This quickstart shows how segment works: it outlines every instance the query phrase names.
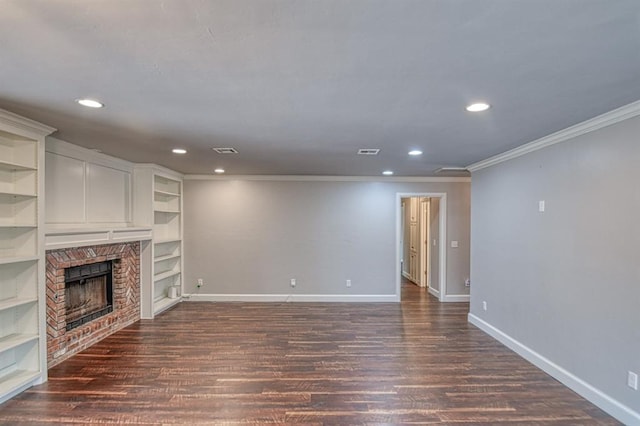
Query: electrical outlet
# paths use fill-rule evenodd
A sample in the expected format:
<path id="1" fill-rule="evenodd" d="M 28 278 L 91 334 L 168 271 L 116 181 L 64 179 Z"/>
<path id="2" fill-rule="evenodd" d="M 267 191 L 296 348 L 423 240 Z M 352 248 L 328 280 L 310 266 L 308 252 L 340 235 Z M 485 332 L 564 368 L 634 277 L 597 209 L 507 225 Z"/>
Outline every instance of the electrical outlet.
<path id="1" fill-rule="evenodd" d="M 465 287 L 470 287 L 470 278 L 466 278 L 464 283 L 465 285 Z"/>
<path id="2" fill-rule="evenodd" d="M 293 277 L 290 281 L 290 286 L 292 287 L 296 287 L 296 279 L 294 278 Z"/>
<path id="3" fill-rule="evenodd" d="M 351 281 L 352 280 L 348 279 L 346 281 L 346 287 L 351 287 Z"/>
<path id="4" fill-rule="evenodd" d="M 203 280 L 204 279 L 200 278 L 198 279 L 197 280 L 197 288 L 201 288 L 203 285 Z"/>
<path id="5" fill-rule="evenodd" d="M 635 390 L 638 390 L 638 375 L 635 373 L 630 371 L 629 370 L 628 375 L 627 385 L 631 388 Z"/>
<path id="6" fill-rule="evenodd" d="M 482 303 L 483 310 L 486 311 L 487 311 L 488 307 L 487 309 L 487 303 L 488 302 L 484 301 Z"/>

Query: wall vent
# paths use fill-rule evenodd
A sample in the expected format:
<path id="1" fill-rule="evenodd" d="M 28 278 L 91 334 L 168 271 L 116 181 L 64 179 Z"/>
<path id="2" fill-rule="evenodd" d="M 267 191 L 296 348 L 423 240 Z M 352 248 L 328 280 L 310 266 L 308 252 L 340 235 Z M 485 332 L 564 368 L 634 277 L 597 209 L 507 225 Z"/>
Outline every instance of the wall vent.
<path id="1" fill-rule="evenodd" d="M 212 148 L 214 151 L 220 154 L 236 154 L 239 152 L 234 148 L 230 148 L 226 147 L 228 148 Z"/>
<path id="2" fill-rule="evenodd" d="M 359 149 L 357 152 L 358 155 L 378 155 L 378 154 L 380 151 L 380 149 L 376 149 L 368 148 L 366 149 Z"/>

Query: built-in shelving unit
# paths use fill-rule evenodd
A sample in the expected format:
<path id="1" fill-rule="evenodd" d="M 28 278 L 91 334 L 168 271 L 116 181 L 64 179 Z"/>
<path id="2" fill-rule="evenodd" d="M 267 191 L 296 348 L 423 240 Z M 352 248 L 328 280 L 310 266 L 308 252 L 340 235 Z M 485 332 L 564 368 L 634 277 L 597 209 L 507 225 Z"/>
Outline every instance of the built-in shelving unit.
<path id="1" fill-rule="evenodd" d="M 134 184 L 136 193 L 134 215 L 136 224 L 153 226 L 153 240 L 151 246 L 143 249 L 142 262 L 148 257 L 149 271 L 141 271 L 142 290 L 141 301 L 141 317 L 150 318 L 177 303 L 181 300 L 183 264 L 182 251 L 182 176 L 176 173 L 154 165 L 139 165 L 134 172 Z"/>
<path id="2" fill-rule="evenodd" d="M 43 196 L 44 137 L 55 130 L 0 109 L 0 403 L 28 387 L 46 380 L 46 353 L 44 271 Z"/>

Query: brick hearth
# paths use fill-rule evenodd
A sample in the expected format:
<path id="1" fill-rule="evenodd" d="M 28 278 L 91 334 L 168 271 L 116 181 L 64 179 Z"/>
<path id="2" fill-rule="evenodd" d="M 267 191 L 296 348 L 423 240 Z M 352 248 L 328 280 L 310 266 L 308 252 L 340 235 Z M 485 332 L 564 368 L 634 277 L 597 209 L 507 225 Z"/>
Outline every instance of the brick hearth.
<path id="1" fill-rule="evenodd" d="M 74 354 L 87 348 L 104 338 L 126 326 L 140 319 L 140 242 L 101 245 L 46 251 L 46 266 L 47 304 L 46 311 L 47 333 L 47 360 L 49 368 L 53 367 Z M 113 259 L 113 301 L 114 309 L 111 313 L 66 332 L 65 301 L 65 284 L 64 269 Z"/>

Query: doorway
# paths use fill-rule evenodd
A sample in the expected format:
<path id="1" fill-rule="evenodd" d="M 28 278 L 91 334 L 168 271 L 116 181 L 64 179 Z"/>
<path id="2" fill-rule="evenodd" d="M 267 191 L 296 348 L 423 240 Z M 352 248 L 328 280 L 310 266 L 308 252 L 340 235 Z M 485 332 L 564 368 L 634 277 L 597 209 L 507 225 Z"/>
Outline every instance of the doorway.
<path id="1" fill-rule="evenodd" d="M 429 256 L 428 254 L 430 247 L 427 243 L 428 239 L 429 218 L 426 212 L 430 203 L 430 198 L 426 197 L 410 197 L 401 199 L 402 207 L 402 230 L 401 234 L 402 244 L 402 276 L 410 282 L 419 287 L 426 288 L 429 283 L 429 270 L 427 262 Z"/>
<path id="2" fill-rule="evenodd" d="M 445 275 L 446 255 L 445 235 L 446 225 L 446 193 L 404 193 L 397 195 L 397 267 L 398 267 L 396 292 L 399 299 L 401 294 L 401 282 L 410 282 L 422 288 L 442 302 L 446 293 L 446 279 Z"/>

